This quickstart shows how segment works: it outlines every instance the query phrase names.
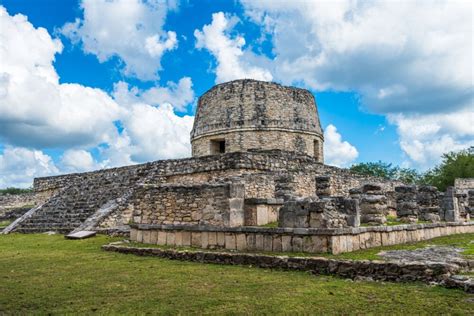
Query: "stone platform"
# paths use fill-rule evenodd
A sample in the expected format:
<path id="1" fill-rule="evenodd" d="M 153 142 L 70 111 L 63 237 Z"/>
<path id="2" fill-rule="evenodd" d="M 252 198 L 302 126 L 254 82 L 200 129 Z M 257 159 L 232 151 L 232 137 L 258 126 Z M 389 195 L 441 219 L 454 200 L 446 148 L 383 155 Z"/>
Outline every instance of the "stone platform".
<path id="1" fill-rule="evenodd" d="M 376 247 L 416 242 L 453 234 L 474 233 L 474 222 L 444 222 L 442 223 L 418 224 L 332 229 L 298 228 L 271 228 L 244 226 L 240 227 L 224 227 L 189 225 L 165 225 L 131 224 L 131 230 L 130 239 L 136 242 L 172 246 L 190 246 L 205 249 L 223 249 L 245 251 L 284 252 L 327 253 L 337 254 Z"/>

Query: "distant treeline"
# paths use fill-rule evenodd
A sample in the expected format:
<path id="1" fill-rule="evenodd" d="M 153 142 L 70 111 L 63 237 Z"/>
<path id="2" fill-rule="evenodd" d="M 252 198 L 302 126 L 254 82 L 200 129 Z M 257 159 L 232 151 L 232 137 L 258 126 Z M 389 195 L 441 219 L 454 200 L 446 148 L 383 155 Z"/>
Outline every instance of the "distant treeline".
<path id="1" fill-rule="evenodd" d="M 410 184 L 431 185 L 437 187 L 441 191 L 445 191 L 448 186 L 453 186 L 455 178 L 474 178 L 474 146 L 464 150 L 450 152 L 443 155 L 441 163 L 433 168 L 423 173 L 411 168 L 402 168 L 398 166 L 394 166 L 390 163 L 378 162 L 361 163 L 352 165 L 350 170 L 360 174 L 381 177 L 386 179 L 397 180 Z"/>

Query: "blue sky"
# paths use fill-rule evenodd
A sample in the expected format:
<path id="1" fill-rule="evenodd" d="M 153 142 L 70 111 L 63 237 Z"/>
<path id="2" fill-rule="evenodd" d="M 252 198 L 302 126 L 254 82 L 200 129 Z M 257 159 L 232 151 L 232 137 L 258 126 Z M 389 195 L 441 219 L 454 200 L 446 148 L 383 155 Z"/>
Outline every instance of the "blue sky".
<path id="1" fill-rule="evenodd" d="M 349 166 L 353 163 L 379 160 L 424 170 L 436 164 L 443 152 L 461 149 L 473 144 L 472 35 L 470 1 L 438 2 L 434 6 L 425 1 L 395 3 L 391 1 L 373 3 L 342 1 L 328 2 L 236 1 L 143 1 L 1 0 L 0 5 L 5 8 L 0 35 L 10 38 L 1 49 L 0 72 L 5 74 L 0 86 L 6 92 L 0 95 L 0 153 L 0 186 L 28 186 L 33 177 L 87 170 L 189 155 L 188 132 L 192 123 L 196 98 L 216 83 L 244 77 L 265 79 L 309 89 L 315 94 L 322 124 L 326 131 L 326 162 L 334 165 Z M 23 58 L 16 58 L 15 51 L 30 51 Z M 35 78 L 34 82 L 25 81 L 24 72 Z M 38 28 L 45 28 L 49 37 L 43 38 Z M 12 18 L 18 14 L 25 15 L 25 20 Z M 438 23 L 441 14 L 447 23 Z M 49 101 L 49 97 L 57 93 L 58 97 Z M 51 85 L 43 88 L 43 80 Z M 14 38 L 23 38 L 19 44 Z"/>

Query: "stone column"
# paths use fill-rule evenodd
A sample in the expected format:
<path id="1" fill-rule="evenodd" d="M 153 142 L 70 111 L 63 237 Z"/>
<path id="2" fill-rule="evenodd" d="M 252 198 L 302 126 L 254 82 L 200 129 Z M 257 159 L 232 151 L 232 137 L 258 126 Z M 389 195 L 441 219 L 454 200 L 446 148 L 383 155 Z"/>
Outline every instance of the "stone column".
<path id="1" fill-rule="evenodd" d="M 444 216 L 444 220 L 450 222 L 456 222 L 460 221 L 460 216 L 458 199 L 455 195 L 455 188 L 453 187 L 448 187 L 443 197 L 442 204 L 442 211 Z"/>
<path id="2" fill-rule="evenodd" d="M 231 227 L 238 227 L 244 225 L 244 199 L 245 191 L 244 184 L 238 183 L 232 183 L 230 185 L 229 208 L 229 221 L 228 225 Z"/>
<path id="3" fill-rule="evenodd" d="M 419 207 L 419 219 L 426 221 L 436 222 L 440 221 L 440 212 L 439 197 L 439 193 L 436 187 L 432 186 L 421 186 L 418 188 L 417 199 L 417 203 Z"/>
<path id="4" fill-rule="evenodd" d="M 409 223 L 415 222 L 418 220 L 419 208 L 417 202 L 417 191 L 416 186 L 399 186 L 395 187 L 397 206 L 397 217 L 399 217 L 401 221 Z"/>

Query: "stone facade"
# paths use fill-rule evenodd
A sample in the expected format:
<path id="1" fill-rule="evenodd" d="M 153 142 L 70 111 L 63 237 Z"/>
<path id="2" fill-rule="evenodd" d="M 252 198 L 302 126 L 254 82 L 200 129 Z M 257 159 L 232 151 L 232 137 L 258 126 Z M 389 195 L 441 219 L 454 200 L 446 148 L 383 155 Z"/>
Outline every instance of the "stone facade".
<path id="1" fill-rule="evenodd" d="M 199 98 L 193 130 L 191 134 L 192 152 L 194 156 L 202 156 L 226 152 L 245 151 L 252 149 L 276 149 L 285 148 L 285 150 L 306 154 L 315 157 L 317 161 L 323 162 L 323 136 L 316 105 L 313 95 L 308 90 L 282 86 L 278 84 L 252 80 L 237 80 L 215 86 Z"/>
<path id="2" fill-rule="evenodd" d="M 251 227 L 221 227 L 190 225 L 152 225 L 140 224 L 132 225 L 130 237 L 132 241 L 162 245 L 194 247 L 208 249 L 222 249 L 246 251 L 327 253 L 337 254 L 376 247 L 416 242 L 453 234 L 474 233 L 474 222 L 465 223 L 441 223 L 367 227 L 330 229 L 312 228 L 273 228 Z"/>

